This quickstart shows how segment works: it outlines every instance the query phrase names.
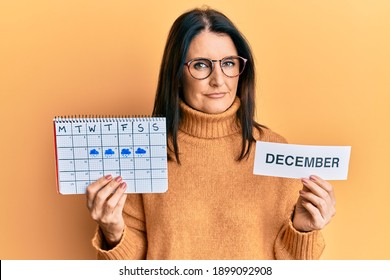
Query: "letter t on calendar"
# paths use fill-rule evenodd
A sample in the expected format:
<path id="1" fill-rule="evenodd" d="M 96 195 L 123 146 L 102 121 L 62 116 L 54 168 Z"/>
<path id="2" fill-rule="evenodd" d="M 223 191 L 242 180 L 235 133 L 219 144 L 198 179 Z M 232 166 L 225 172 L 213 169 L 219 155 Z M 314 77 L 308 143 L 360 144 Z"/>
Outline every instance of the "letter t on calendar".
<path id="1" fill-rule="evenodd" d="M 279 143 L 257 141 L 254 164 L 254 175 L 275 176 L 289 178 L 306 178 L 312 175 L 316 175 L 326 180 L 347 180 L 351 146 L 325 146 L 299 145 Z"/>

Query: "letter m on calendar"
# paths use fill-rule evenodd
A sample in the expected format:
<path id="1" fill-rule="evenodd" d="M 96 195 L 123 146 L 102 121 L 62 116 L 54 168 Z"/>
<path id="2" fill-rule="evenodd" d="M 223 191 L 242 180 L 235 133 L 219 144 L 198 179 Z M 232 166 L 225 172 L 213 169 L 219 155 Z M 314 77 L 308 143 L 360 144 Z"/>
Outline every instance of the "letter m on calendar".
<path id="1" fill-rule="evenodd" d="M 254 175 L 272 176 L 290 178 L 306 178 L 312 175 L 316 175 L 326 180 L 346 180 L 348 175 L 348 171 L 351 147 L 349 146 L 325 146 L 299 145 L 279 143 L 257 141 L 254 164 Z"/>

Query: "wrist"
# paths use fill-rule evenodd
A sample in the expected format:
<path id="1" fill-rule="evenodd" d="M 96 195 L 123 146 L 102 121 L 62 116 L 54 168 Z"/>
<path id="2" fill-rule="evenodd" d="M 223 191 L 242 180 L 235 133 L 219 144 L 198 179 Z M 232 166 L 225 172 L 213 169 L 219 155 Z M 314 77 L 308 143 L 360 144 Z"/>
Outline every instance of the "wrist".
<path id="1" fill-rule="evenodd" d="M 111 249 L 113 248 L 120 243 L 121 240 L 123 235 L 124 229 L 121 230 L 115 233 L 106 231 L 101 228 L 101 231 L 103 236 L 104 242 L 106 245 L 107 249 Z"/>

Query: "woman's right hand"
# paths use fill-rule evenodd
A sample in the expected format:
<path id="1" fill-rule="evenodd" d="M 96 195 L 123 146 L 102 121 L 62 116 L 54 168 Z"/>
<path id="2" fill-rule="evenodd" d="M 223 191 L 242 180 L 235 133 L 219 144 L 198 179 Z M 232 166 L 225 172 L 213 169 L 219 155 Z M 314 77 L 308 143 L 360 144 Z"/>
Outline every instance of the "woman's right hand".
<path id="1" fill-rule="evenodd" d="M 91 216 L 99 225 L 105 237 L 106 241 L 111 248 L 115 247 L 121 239 L 125 225 L 122 214 L 122 212 L 126 199 L 127 195 L 124 193 L 127 186 L 120 176 L 115 178 L 108 174 L 107 176 L 103 177 L 91 184 L 87 188 L 87 206 Z"/>

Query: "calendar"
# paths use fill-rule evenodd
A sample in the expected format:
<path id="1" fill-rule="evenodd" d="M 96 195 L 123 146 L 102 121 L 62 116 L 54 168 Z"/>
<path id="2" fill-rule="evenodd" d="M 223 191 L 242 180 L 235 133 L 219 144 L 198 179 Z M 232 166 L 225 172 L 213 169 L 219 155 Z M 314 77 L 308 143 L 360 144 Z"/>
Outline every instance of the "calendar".
<path id="1" fill-rule="evenodd" d="M 151 117 L 145 118 L 96 118 L 92 117 L 88 118 L 57 117 L 53 119 L 54 126 L 56 165 L 57 191 L 62 194 L 84 194 L 88 185 L 100 178 L 109 174 L 115 177 L 120 175 L 127 184 L 127 193 L 159 193 L 166 192 L 168 188 L 166 118 Z"/>

